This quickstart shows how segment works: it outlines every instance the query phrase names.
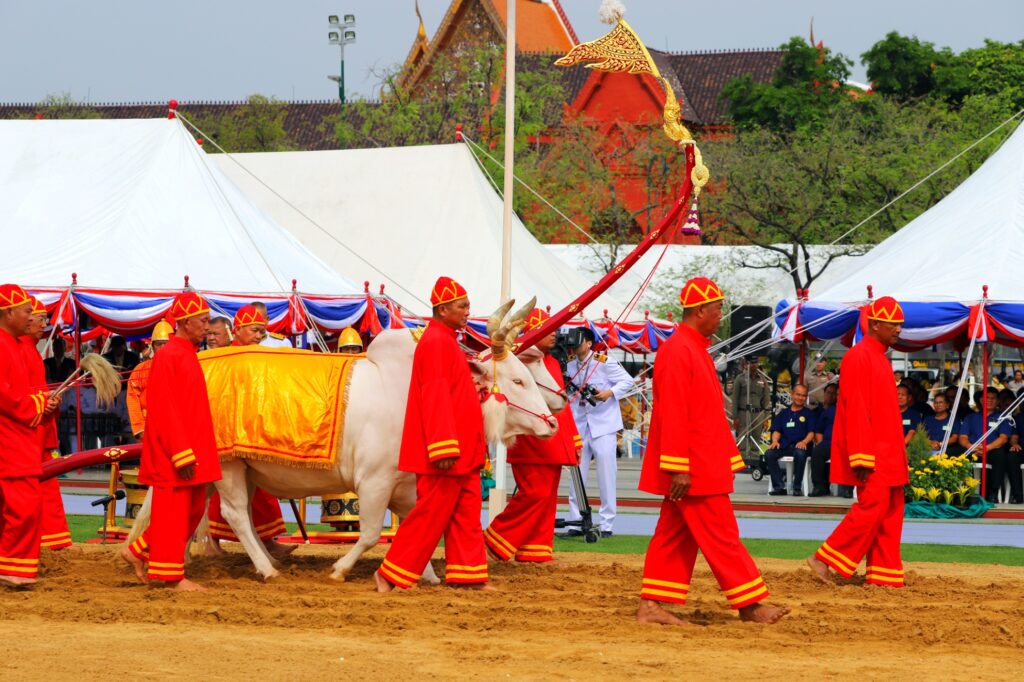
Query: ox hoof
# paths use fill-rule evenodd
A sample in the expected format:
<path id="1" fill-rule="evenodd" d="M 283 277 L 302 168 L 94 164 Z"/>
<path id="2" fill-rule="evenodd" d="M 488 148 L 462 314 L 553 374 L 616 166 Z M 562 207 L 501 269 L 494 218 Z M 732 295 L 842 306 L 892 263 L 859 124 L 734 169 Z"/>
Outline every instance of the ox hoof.
<path id="1" fill-rule="evenodd" d="M 280 572 L 276 570 L 272 572 L 263 576 L 263 582 L 269 582 L 275 579 L 280 577 Z"/>
<path id="2" fill-rule="evenodd" d="M 336 571 L 329 574 L 329 579 L 336 582 L 346 582 L 346 575 L 342 572 Z"/>

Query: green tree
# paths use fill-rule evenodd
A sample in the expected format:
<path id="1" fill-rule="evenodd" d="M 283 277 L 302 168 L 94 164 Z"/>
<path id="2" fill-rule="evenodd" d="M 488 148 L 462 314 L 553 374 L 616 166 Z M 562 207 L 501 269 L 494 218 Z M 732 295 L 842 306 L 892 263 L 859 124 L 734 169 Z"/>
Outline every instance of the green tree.
<path id="1" fill-rule="evenodd" d="M 924 97 L 936 90 L 936 72 L 944 68 L 948 68 L 956 58 L 948 48 L 937 50 L 932 43 L 922 41 L 915 37 L 907 37 L 893 31 L 862 54 L 862 61 L 867 67 L 867 74 L 875 91 L 902 100 Z"/>
<path id="2" fill-rule="evenodd" d="M 76 100 L 67 92 L 59 94 L 48 94 L 33 113 L 21 116 L 21 118 L 64 119 L 96 119 L 103 118 L 103 114 L 83 102 Z"/>
<path id="3" fill-rule="evenodd" d="M 273 151 L 288 151 L 298 148 L 286 132 L 284 125 L 288 110 L 287 103 L 259 94 L 254 94 L 248 97 L 245 104 L 232 108 L 221 114 L 191 114 L 187 106 L 181 107 L 183 113 L 214 142 L 229 153 Z M 207 145 L 206 151 L 212 153 L 219 151 L 212 145 Z"/>
<path id="4" fill-rule="evenodd" d="M 755 83 L 749 74 L 729 82 L 722 90 L 721 98 L 728 103 L 731 118 L 739 128 L 763 127 L 776 131 L 790 131 L 808 125 L 820 125 L 832 119 L 831 113 L 846 96 L 846 82 L 852 62 L 843 55 L 833 53 L 828 49 L 811 46 L 802 38 L 795 37 L 780 47 L 784 57 L 771 84 Z"/>

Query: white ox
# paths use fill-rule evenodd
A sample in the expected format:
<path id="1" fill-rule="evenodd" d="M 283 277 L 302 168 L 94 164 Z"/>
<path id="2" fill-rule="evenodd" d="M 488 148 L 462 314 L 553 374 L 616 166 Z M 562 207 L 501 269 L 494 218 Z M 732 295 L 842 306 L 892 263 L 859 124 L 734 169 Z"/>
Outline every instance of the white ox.
<path id="1" fill-rule="evenodd" d="M 233 530 L 264 580 L 277 576 L 276 562 L 256 535 L 249 506 L 256 486 L 281 499 L 296 499 L 352 491 L 360 500 L 360 538 L 333 567 L 332 578 L 343 580 L 363 553 L 379 542 L 386 510 L 403 518 L 415 504 L 415 475 L 398 471 L 397 467 L 416 340 L 408 330 L 390 330 L 382 332 L 369 346 L 366 359 L 358 362 L 352 372 L 344 428 L 334 469 L 307 469 L 264 461 L 232 458 L 222 462 L 222 479 L 214 484 L 220 494 L 222 515 Z M 512 441 L 517 435 L 554 436 L 558 423 L 550 416 L 565 407 L 564 396 L 551 389 L 558 386 L 536 354 L 529 355 L 527 365 L 506 350 L 521 329 L 533 301 L 503 323 L 513 302 L 504 305 L 490 317 L 488 328 L 496 361 L 469 362 L 476 384 L 489 389 L 494 383 L 492 368 L 497 369 L 497 385 L 509 402 L 489 400 L 483 404 L 485 432 L 490 443 Z M 127 542 L 131 542 L 148 526 L 150 499 L 148 495 Z M 427 582 L 439 582 L 428 561 L 422 579 Z"/>

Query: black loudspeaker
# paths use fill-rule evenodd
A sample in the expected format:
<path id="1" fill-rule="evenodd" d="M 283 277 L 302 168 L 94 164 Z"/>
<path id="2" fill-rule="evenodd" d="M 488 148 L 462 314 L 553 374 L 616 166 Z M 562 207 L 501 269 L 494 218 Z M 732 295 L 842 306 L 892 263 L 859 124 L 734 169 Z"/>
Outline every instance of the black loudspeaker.
<path id="1" fill-rule="evenodd" d="M 772 308 L 768 306 L 756 306 L 742 305 L 735 308 L 730 318 L 730 337 L 737 340 L 730 342 L 729 347 L 730 352 L 740 347 L 747 348 L 770 339 L 773 331 L 772 327 L 764 322 L 772 316 Z M 761 325 L 756 333 L 745 334 L 750 328 Z M 762 357 L 767 353 L 765 348 L 755 354 Z M 738 338 L 742 334 L 742 338 Z"/>

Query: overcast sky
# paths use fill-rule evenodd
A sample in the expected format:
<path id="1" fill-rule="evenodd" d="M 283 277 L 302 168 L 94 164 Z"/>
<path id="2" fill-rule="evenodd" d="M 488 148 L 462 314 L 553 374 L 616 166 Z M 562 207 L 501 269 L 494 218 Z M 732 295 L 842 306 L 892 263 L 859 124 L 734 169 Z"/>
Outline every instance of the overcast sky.
<path id="1" fill-rule="evenodd" d="M 170 3 L 145 0 L 0 0 L 0 102 L 34 102 L 50 94 L 69 93 L 74 99 L 95 102 L 190 100 L 239 100 L 255 92 L 290 100 L 331 99 L 338 91 L 327 75 L 337 73 L 339 50 L 327 44 L 328 14 L 356 14 L 358 42 L 347 49 L 346 76 L 349 91 L 373 97 L 380 81 L 372 73 L 403 61 L 417 32 L 412 0 L 179 0 Z M 1024 37 L 1024 3 L 1020 0 L 975 0 L 965 6 L 931 0 L 721 0 L 715 2 L 680 0 L 624 0 L 628 20 L 651 47 L 676 51 L 777 47 L 793 35 L 806 36 L 813 15 L 816 39 L 854 59 L 853 79 L 866 80 L 859 56 L 891 29 L 959 50 L 980 45 L 985 38 L 1016 42 Z M 561 0 L 581 40 L 593 40 L 608 29 L 596 19 L 600 0 Z M 420 0 L 428 34 L 433 35 L 450 0 Z"/>

